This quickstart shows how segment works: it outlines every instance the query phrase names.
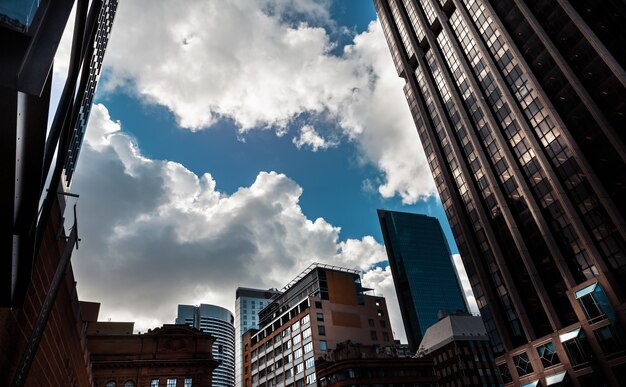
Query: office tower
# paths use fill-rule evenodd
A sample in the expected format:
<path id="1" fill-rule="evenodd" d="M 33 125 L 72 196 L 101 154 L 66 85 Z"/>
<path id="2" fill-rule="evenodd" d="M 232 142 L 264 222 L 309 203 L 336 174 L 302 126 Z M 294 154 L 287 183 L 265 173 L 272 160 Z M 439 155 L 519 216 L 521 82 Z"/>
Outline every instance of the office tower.
<path id="1" fill-rule="evenodd" d="M 392 211 L 378 210 L 378 215 L 405 329 L 410 349 L 414 354 L 427 328 L 439 320 L 438 313 L 442 311 L 451 313 L 458 311 L 467 312 L 468 308 L 459 283 L 446 238 L 437 219 L 424 215 Z"/>
<path id="2" fill-rule="evenodd" d="M 280 295 L 276 297 L 259 314 L 259 329 L 246 332 L 243 337 L 244 372 L 243 377 L 244 386 L 253 387 L 273 385 L 277 387 L 291 385 L 302 386 L 316 383 L 316 359 L 333 349 L 340 343 L 348 341 L 365 346 L 376 346 L 377 350 L 392 353 L 394 341 L 384 298 L 365 294 L 369 290 L 362 287 L 359 271 L 315 263 L 305 270 L 282 289 Z"/>
<path id="3" fill-rule="evenodd" d="M 501 385 L 498 375 L 499 374 L 486 330 L 481 318 L 467 314 L 452 314 L 444 317 L 439 321 L 427 329 L 417 354 L 418 357 L 432 358 L 436 372 L 439 377 L 438 385 L 442 387 L 471 386 L 479 387 L 486 386 L 496 386 Z"/>
<path id="4" fill-rule="evenodd" d="M 213 345 L 213 357 L 221 363 L 213 372 L 213 386 L 220 387 L 233 387 L 235 383 L 235 335 L 234 318 L 231 312 L 224 308 L 215 305 L 205 304 L 200 304 L 200 306 L 186 305 L 178 305 L 178 313 L 175 323 L 183 325 L 188 325 L 210 334 L 215 337 L 215 341 Z"/>
<path id="5" fill-rule="evenodd" d="M 616 385 L 626 377 L 623 330 L 625 319 L 626 250 L 625 245 L 626 136 L 625 5 L 620 1 L 531 0 L 374 0 L 398 75 L 405 80 L 404 91 L 449 221 L 501 371 L 518 384 L 546 383 L 549 375 L 564 371 L 575 386 L 596 382 Z"/>
<path id="6" fill-rule="evenodd" d="M 257 289 L 251 288 L 239 287 L 236 289 L 235 312 L 235 378 L 236 386 L 242 386 L 243 365 L 242 340 L 243 334 L 250 329 L 258 329 L 258 312 L 270 303 L 272 298 L 279 294 L 278 289 Z"/>

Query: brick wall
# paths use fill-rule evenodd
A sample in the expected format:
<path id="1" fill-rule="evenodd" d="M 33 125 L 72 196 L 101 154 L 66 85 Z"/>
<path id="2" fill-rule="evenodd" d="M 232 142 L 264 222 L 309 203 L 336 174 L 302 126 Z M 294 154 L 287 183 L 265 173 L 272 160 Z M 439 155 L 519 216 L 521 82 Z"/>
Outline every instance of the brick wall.
<path id="1" fill-rule="evenodd" d="M 38 350 L 25 385 L 34 387 L 45 386 L 90 386 L 92 381 L 89 365 L 89 360 L 85 338 L 80 332 L 79 305 L 72 268 L 70 267 L 61 286 Z M 61 212 L 57 201 L 54 206 L 45 233 L 39 255 L 34 266 L 31 284 L 28 290 L 23 307 L 18 309 L 0 308 L 0 386 L 7 386 L 12 383 L 17 368 L 50 285 L 65 246 L 64 238 L 57 240 L 58 232 L 61 226 Z"/>

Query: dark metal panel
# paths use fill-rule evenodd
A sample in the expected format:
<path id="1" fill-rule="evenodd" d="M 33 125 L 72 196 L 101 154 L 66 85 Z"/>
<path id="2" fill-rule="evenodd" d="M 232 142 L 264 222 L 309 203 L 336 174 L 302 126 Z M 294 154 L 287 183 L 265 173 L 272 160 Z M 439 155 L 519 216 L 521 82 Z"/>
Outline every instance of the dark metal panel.
<path id="1" fill-rule="evenodd" d="M 9 306 L 12 298 L 13 288 L 13 237 L 14 211 L 15 175 L 16 136 L 17 110 L 17 94 L 14 90 L 0 86 L 0 105 L 2 109 L 0 116 L 0 177 L 3 181 L 0 185 L 0 230 L 3 230 L 0 234 L 0 307 Z"/>

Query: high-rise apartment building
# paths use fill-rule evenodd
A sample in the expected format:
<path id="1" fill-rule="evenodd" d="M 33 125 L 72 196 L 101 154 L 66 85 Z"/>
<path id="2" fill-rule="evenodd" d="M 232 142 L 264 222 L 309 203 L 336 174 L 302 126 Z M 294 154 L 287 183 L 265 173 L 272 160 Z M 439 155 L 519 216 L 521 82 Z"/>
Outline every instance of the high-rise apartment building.
<path id="1" fill-rule="evenodd" d="M 439 311 L 453 313 L 458 311 L 467 312 L 467 304 L 460 285 L 452 259 L 447 241 L 438 220 L 425 215 L 383 210 L 378 210 L 378 215 L 405 329 L 410 349 L 414 354 L 427 328 L 439 321 Z"/>
<path id="2" fill-rule="evenodd" d="M 279 294 L 278 289 L 257 289 L 251 288 L 239 287 L 236 289 L 235 310 L 235 379 L 237 386 L 242 386 L 243 381 L 242 376 L 243 376 L 242 337 L 245 332 L 251 329 L 258 329 L 258 313 L 271 302 L 272 298 Z"/>
<path id="3" fill-rule="evenodd" d="M 220 362 L 220 365 L 214 370 L 212 382 L 214 387 L 233 387 L 235 383 L 235 335 L 234 318 L 231 312 L 224 308 L 219 306 L 207 304 L 200 304 L 199 306 L 187 305 L 178 305 L 178 314 L 176 320 L 176 324 L 191 326 L 204 332 L 209 333 L 215 338 L 212 351 L 214 359 Z"/>
<path id="4" fill-rule="evenodd" d="M 538 383 L 544 385 L 554 383 L 553 375 L 563 373 L 575 385 L 617 385 L 626 378 L 626 359 L 624 348 L 626 261 L 626 199 L 626 75 L 625 68 L 626 6 L 621 1 L 544 0 L 374 0 L 398 75 L 405 80 L 404 91 L 459 250 L 502 373 L 515 385 Z"/>
<path id="5" fill-rule="evenodd" d="M 386 305 L 385 298 L 364 294 L 368 290 L 362 287 L 359 271 L 329 265 L 313 264 L 283 288 L 280 295 L 276 297 L 259 314 L 259 329 L 246 332 L 243 337 L 243 348 L 244 364 L 243 385 L 247 387 L 270 386 L 294 386 L 317 385 L 316 360 L 341 343 L 348 341 L 366 346 L 374 346 L 379 351 L 393 353 L 394 342 Z"/>

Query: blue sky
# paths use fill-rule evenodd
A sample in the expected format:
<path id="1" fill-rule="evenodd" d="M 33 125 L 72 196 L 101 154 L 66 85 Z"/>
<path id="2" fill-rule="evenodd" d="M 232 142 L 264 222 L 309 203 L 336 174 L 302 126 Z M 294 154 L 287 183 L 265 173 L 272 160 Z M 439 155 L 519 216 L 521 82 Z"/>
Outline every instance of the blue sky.
<path id="1" fill-rule="evenodd" d="M 313 261 L 361 269 L 364 285 L 387 297 L 395 338 L 405 339 L 376 213 L 378 208 L 429 214 L 440 219 L 450 242 L 452 238 L 402 92 L 403 81 L 397 76 L 371 1 L 241 0 L 188 0 L 183 8 L 171 0 L 120 3 L 72 189 L 80 195 L 79 216 L 82 244 L 73 261 L 81 299 L 102 302 L 101 317 L 121 321 L 135 321 L 138 331 L 173 322 L 177 304 L 211 303 L 233 309 L 235 287 L 280 288 Z M 65 39 L 59 51 L 54 74 L 61 79 L 69 48 Z"/>

